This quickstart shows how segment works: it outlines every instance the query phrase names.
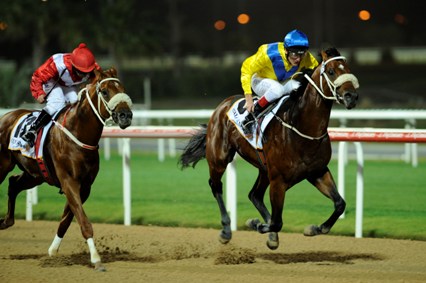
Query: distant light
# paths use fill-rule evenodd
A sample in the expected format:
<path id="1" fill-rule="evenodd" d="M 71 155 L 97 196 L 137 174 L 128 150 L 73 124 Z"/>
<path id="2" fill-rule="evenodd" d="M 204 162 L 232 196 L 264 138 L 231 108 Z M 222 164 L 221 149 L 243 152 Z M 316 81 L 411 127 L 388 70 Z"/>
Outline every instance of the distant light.
<path id="1" fill-rule="evenodd" d="M 363 21 L 367 21 L 370 20 L 371 16 L 370 12 L 366 10 L 361 10 L 358 14 L 359 19 Z"/>
<path id="2" fill-rule="evenodd" d="M 214 23 L 214 27 L 215 29 L 221 31 L 219 30 L 224 30 L 226 26 L 226 22 L 222 20 L 218 20 Z"/>
<path id="3" fill-rule="evenodd" d="M 8 27 L 7 23 L 6 23 L 2 21 L 0 21 L 0 30 L 2 31 L 7 29 Z"/>
<path id="4" fill-rule="evenodd" d="M 401 25 L 403 25 L 407 24 L 407 20 L 405 16 L 400 14 L 396 14 L 394 18 L 395 22 Z"/>
<path id="5" fill-rule="evenodd" d="M 238 23 L 242 24 L 246 24 L 249 23 L 250 19 L 250 16 L 247 14 L 244 13 L 240 14 L 237 18 Z"/>

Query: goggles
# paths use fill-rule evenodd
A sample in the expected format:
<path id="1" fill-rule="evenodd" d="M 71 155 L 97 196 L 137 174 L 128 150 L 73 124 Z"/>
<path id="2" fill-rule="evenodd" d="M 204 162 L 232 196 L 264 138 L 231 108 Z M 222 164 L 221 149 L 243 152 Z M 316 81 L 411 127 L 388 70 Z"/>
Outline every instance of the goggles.
<path id="1" fill-rule="evenodd" d="M 84 72 L 81 71 L 74 67 L 74 70 L 78 76 L 82 78 L 88 75 L 88 73 Z"/>
<path id="2" fill-rule="evenodd" d="M 288 52 L 288 56 L 292 58 L 299 58 L 303 57 L 306 53 L 307 50 L 303 50 L 299 49 L 298 50 L 294 49 L 289 49 Z"/>

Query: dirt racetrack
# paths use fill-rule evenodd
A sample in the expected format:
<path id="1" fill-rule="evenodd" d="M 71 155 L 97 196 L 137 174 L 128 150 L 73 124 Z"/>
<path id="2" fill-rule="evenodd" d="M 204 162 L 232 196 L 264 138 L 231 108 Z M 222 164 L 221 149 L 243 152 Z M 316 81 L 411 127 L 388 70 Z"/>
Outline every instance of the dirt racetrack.
<path id="1" fill-rule="evenodd" d="M 311 238 L 298 234 L 280 233 L 280 247 L 273 252 L 265 246 L 266 236 L 250 231 L 235 231 L 232 241 L 224 246 L 217 241 L 219 231 L 214 229 L 197 229 L 93 224 L 95 232 L 95 241 L 107 271 L 103 272 L 95 271 L 89 265 L 88 249 L 81 235 L 77 224 L 73 223 L 63 241 L 57 257 L 47 257 L 47 250 L 54 236 L 58 223 L 43 221 L 27 222 L 19 219 L 10 229 L 0 231 L 0 282 L 151 282 L 245 282 L 328 282 L 426 282 L 426 242 L 418 241 L 378 239 L 356 239 L 352 237 L 320 236 Z"/>

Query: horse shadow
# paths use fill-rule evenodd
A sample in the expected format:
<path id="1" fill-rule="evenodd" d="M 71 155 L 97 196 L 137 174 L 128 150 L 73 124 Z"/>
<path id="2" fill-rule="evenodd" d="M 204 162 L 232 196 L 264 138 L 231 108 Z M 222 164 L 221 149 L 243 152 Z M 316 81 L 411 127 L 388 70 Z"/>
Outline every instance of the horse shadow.
<path id="1" fill-rule="evenodd" d="M 326 264 L 354 264 L 354 260 L 379 261 L 385 259 L 381 256 L 376 254 L 360 253 L 347 253 L 328 251 L 317 251 L 315 252 L 287 253 L 267 253 L 257 254 L 256 257 L 264 260 L 273 262 L 277 264 L 307 263 Z"/>

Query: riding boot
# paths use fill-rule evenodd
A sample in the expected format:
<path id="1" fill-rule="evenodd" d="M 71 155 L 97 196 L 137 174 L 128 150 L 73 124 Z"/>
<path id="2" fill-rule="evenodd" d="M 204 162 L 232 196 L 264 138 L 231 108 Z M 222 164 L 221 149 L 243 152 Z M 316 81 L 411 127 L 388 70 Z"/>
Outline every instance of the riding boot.
<path id="1" fill-rule="evenodd" d="M 253 113 L 249 113 L 246 117 L 244 121 L 242 123 L 242 128 L 245 136 L 249 137 L 252 133 L 255 120 L 263 111 L 267 107 L 263 107 L 258 104 L 260 103 L 256 103 L 254 107 Z"/>
<path id="2" fill-rule="evenodd" d="M 30 147 L 33 147 L 34 145 L 37 133 L 41 128 L 48 124 L 48 123 L 51 119 L 51 116 L 43 109 L 40 113 L 39 115 L 33 123 L 27 127 L 26 132 L 22 137 L 22 139 L 28 143 Z"/>

